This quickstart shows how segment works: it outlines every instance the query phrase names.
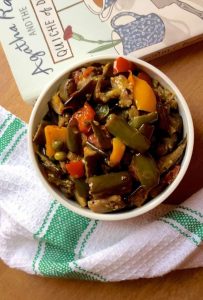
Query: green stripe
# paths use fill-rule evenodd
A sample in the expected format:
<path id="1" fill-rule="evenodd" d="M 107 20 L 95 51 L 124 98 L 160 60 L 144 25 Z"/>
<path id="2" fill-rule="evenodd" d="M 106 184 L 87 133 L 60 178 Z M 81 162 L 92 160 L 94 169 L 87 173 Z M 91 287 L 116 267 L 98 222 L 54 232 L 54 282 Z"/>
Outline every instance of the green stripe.
<path id="1" fill-rule="evenodd" d="M 74 277 L 75 275 L 71 268 L 69 264 L 70 262 L 74 261 L 75 254 L 74 252 L 80 237 L 89 224 L 90 220 L 73 213 L 61 205 L 60 205 L 52 219 L 48 229 L 43 239 L 46 242 L 45 247 L 45 251 L 44 255 L 39 264 L 39 269 L 41 274 L 49 276 Z"/>
<path id="2" fill-rule="evenodd" d="M 0 126 L 0 131 L 4 130 L 3 129 L 11 118 L 12 118 L 12 114 L 8 114 L 7 117 Z"/>
<path id="3" fill-rule="evenodd" d="M 42 247 L 43 242 L 41 240 L 38 245 L 38 248 L 36 254 L 32 263 L 32 268 L 35 274 L 37 274 L 36 265 L 36 263 L 39 257 Z"/>
<path id="4" fill-rule="evenodd" d="M 75 250 L 81 237 L 83 233 L 88 227 L 91 220 L 78 215 L 70 211 L 61 205 L 59 205 L 52 219 L 44 236 L 39 240 L 45 242 L 45 250 L 43 255 L 39 263 L 38 270 L 40 274 L 51 277 L 60 277 L 80 279 L 87 280 L 96 280 L 105 281 L 105 279 L 101 276 L 92 272 L 87 271 L 78 266 L 75 260 Z M 49 210 L 41 227 L 35 235 L 35 236 L 39 236 L 39 234 L 43 229 L 46 225 L 49 218 L 51 212 Z M 40 252 L 39 249 L 41 246 L 40 242 L 39 245 L 35 258 L 34 257 L 33 270 L 34 270 L 36 262 Z M 97 223 L 94 223 L 90 231 L 85 240 L 87 241 L 91 233 L 94 229 Z M 74 265 L 75 268 L 71 267 Z"/>
<path id="5" fill-rule="evenodd" d="M 0 164 L 4 164 L 8 159 L 11 154 L 15 149 L 19 143 L 22 138 L 24 137 L 27 132 L 27 129 L 25 129 L 18 137 L 13 145 L 9 150 L 2 161 L 1 160 Z"/>
<path id="6" fill-rule="evenodd" d="M 75 260 L 73 263 L 76 268 L 81 272 L 82 277 L 79 279 L 83 279 L 84 275 L 84 274 L 88 277 L 85 279 L 96 280 L 97 280 L 105 282 L 107 280 L 102 276 L 100 275 L 84 269 L 79 266 Z M 90 237 L 96 228 L 98 223 L 98 220 L 95 220 L 93 224 L 88 232 L 85 237 L 81 245 L 81 247 L 78 256 L 79 259 L 82 258 L 83 252 L 86 245 Z"/>
<path id="7" fill-rule="evenodd" d="M 54 208 L 58 202 L 55 200 L 54 199 L 51 203 L 50 207 L 42 224 L 38 231 L 34 234 L 34 238 L 36 239 L 40 237 L 39 236 L 44 229 L 49 218 Z"/>
<path id="8" fill-rule="evenodd" d="M 0 138 L 0 153 L 2 153 L 12 140 L 15 135 L 21 128 L 25 126 L 23 122 L 18 119 L 14 119 L 14 121 L 10 124 L 9 125 L 3 134 Z"/>
<path id="9" fill-rule="evenodd" d="M 197 241 L 192 237 L 183 231 L 177 226 L 172 223 L 168 220 L 167 220 L 163 217 L 164 218 L 160 218 L 159 221 L 161 221 L 169 225 L 178 232 L 185 237 L 191 241 L 197 246 L 199 245 L 199 242 Z"/>
<path id="10" fill-rule="evenodd" d="M 180 208 L 190 212 L 198 216 L 199 217 L 203 218 L 203 214 L 198 211 L 192 209 L 184 206 L 183 205 L 179 205 L 178 208 Z"/>
<path id="11" fill-rule="evenodd" d="M 81 245 L 81 247 L 78 255 L 79 259 L 81 258 L 85 247 L 88 241 L 88 240 L 96 228 L 98 223 L 98 220 L 95 220 L 93 225 L 88 232 L 83 241 Z"/>
<path id="12" fill-rule="evenodd" d="M 165 219 L 166 218 L 174 220 L 186 229 L 192 233 L 196 235 L 202 240 L 203 240 L 203 223 L 202 223 L 195 218 L 185 213 L 180 211 L 174 210 L 165 215 Z"/>

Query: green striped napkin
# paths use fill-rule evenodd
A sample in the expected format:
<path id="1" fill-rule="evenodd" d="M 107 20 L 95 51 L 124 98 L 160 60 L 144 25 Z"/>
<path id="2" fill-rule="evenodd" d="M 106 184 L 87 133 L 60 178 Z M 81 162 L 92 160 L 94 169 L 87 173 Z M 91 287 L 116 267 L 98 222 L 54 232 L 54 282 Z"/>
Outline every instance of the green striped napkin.
<path id="1" fill-rule="evenodd" d="M 27 125 L 0 107 L 0 257 L 11 267 L 18 268 L 27 272 L 38 275 L 102 281 L 116 281 L 146 277 L 160 276 L 174 269 L 198 267 L 203 265 L 202 241 L 203 237 L 203 206 L 202 202 L 203 190 L 201 190 L 181 205 L 175 208 L 167 205 L 162 205 L 145 215 L 129 220 L 117 222 L 106 222 L 91 220 L 73 213 L 55 201 L 47 192 L 39 181 L 29 161 L 26 140 Z"/>

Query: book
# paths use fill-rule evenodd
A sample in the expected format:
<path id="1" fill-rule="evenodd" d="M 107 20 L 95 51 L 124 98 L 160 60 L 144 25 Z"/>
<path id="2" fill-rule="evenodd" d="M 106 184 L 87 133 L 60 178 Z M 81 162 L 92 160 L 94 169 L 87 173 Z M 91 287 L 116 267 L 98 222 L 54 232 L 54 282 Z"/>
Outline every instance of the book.
<path id="1" fill-rule="evenodd" d="M 73 62 L 98 54 L 134 55 L 139 58 L 149 60 L 203 39 L 203 0 L 189 0 L 185 1 L 171 0 L 84 0 L 0 0 L 0 40 L 22 97 L 26 102 L 34 103 L 46 83 L 56 76 L 60 72 L 64 70 Z"/>

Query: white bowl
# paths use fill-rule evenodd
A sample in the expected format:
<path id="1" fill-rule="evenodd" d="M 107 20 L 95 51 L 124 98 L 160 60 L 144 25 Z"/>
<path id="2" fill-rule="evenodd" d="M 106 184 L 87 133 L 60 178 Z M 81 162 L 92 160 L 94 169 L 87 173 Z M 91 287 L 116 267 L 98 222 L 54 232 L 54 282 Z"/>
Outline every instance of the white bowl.
<path id="1" fill-rule="evenodd" d="M 104 63 L 110 60 L 114 60 L 117 56 L 110 55 L 108 56 L 97 56 L 83 60 L 75 64 L 69 65 L 66 70 L 60 74 L 46 86 L 40 95 L 34 107 L 29 121 L 28 138 L 28 143 L 30 158 L 39 178 L 46 189 L 64 206 L 76 213 L 89 218 L 110 221 L 122 220 L 132 218 L 145 213 L 156 207 L 166 199 L 177 187 L 185 174 L 191 159 L 194 141 L 194 130 L 191 115 L 187 103 L 179 90 L 171 80 L 166 75 L 156 68 L 148 63 L 138 59 L 130 57 L 127 57 L 128 60 L 132 61 L 141 69 L 148 73 L 152 78 L 156 79 L 165 87 L 174 93 L 177 97 L 179 107 L 179 111 L 183 120 L 184 132 L 184 136 L 187 135 L 187 145 L 184 157 L 182 161 L 180 170 L 174 181 L 161 193 L 156 197 L 140 207 L 123 212 L 117 212 L 110 214 L 106 214 L 96 213 L 87 208 L 80 207 L 75 201 L 67 199 L 61 192 L 48 183 L 48 182 L 41 172 L 38 163 L 38 161 L 34 152 L 32 139 L 38 125 L 48 110 L 47 104 L 54 92 L 56 92 L 61 81 L 66 78 L 67 74 L 77 68 L 86 64 L 90 64 L 96 62 Z"/>

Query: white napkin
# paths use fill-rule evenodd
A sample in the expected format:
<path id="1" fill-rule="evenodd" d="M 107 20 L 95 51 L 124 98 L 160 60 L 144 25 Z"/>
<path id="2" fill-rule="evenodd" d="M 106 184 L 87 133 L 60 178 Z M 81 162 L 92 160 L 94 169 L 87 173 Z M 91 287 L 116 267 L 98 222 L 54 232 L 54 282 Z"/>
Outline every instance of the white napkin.
<path id="1" fill-rule="evenodd" d="M 32 274 L 103 281 L 114 281 L 159 276 L 176 269 L 191 268 L 203 266 L 203 253 L 202 249 L 203 229 L 203 189 L 194 195 L 178 207 L 163 205 L 142 216 L 127 221 L 111 222 L 94 221 L 80 216 L 70 211 L 59 204 L 49 195 L 39 181 L 30 163 L 28 156 L 26 135 L 27 125 L 0 107 L 0 257 L 11 267 L 18 268 Z"/>

